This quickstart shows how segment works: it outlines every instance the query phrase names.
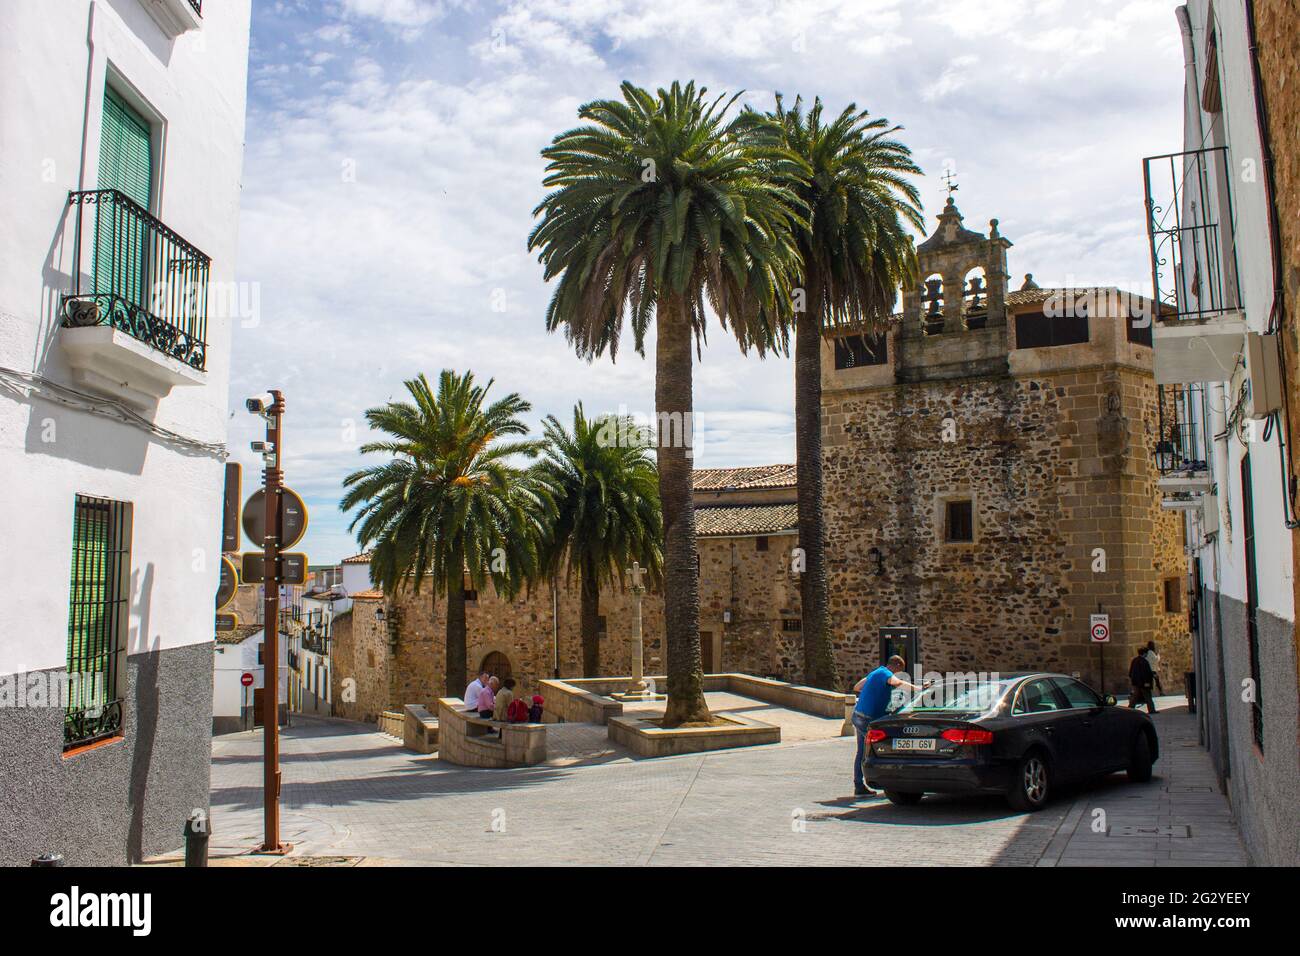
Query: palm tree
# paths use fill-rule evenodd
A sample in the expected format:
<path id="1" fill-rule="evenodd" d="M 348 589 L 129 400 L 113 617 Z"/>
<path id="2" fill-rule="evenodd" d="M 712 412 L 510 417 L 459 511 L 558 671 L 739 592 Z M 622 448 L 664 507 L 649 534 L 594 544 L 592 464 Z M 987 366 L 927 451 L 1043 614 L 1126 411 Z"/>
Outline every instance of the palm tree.
<path id="1" fill-rule="evenodd" d="M 918 191 L 907 176 L 922 172 L 912 161 L 910 150 L 892 137 L 900 128 L 849 105 L 834 121 L 823 125 L 820 99 L 805 113 L 800 99 L 787 111 L 779 94 L 774 115 L 785 148 L 801 158 L 808 172 L 794 189 L 807 210 L 807 227 L 797 234 L 804 309 L 793 310 L 795 334 L 797 481 L 799 539 L 806 565 L 800 581 L 806 683 L 832 689 L 837 681 L 829 624 L 827 571 L 825 561 L 821 419 L 821 337 L 846 331 L 874 333 L 888 327 L 899 286 L 915 278 L 915 252 L 906 226 L 924 227 Z"/>
<path id="2" fill-rule="evenodd" d="M 748 112 L 723 122 L 736 97 L 706 101 L 704 88 L 676 83 L 655 95 L 624 81 L 621 100 L 592 101 L 578 110 L 584 125 L 558 135 L 541 154 L 548 162 L 544 185 L 553 189 L 533 211 L 543 217 L 529 237 L 529 250 L 538 250 L 547 281 L 559 277 L 546 316 L 548 330 L 563 329 L 579 355 L 591 360 L 607 351 L 614 358 L 628 314 L 636 351 L 644 355 L 644 338 L 652 316 L 656 326 L 655 365 L 656 445 L 664 528 L 665 621 L 668 683 L 664 726 L 708 720 L 700 661 L 698 574 L 691 472 L 692 352 L 705 337 L 706 303 L 743 344 L 763 352 L 777 333 L 768 320 L 788 295 L 798 203 L 782 179 L 796 171 L 760 133 L 764 118 Z"/>
<path id="3" fill-rule="evenodd" d="M 537 465 L 555 500 L 555 519 L 549 539 L 547 566 L 553 578 L 565 573 L 575 576 L 580 584 L 580 623 L 584 677 L 600 675 L 599 640 L 600 586 L 624 581 L 624 571 L 633 560 L 641 563 L 655 580 L 662 572 L 662 517 L 659 505 L 657 469 L 647 453 L 648 440 L 629 418 L 609 416 L 588 420 L 580 403 L 574 407 L 571 433 L 553 416 L 546 417 L 544 458 Z"/>
<path id="4" fill-rule="evenodd" d="M 445 694 L 459 697 L 466 683 L 465 581 L 478 590 L 490 580 L 498 592 L 510 598 L 539 574 L 550 507 L 547 491 L 532 471 L 510 465 L 511 456 L 535 457 L 539 450 L 537 441 L 505 439 L 526 434 L 527 426 L 519 419 L 531 406 L 514 392 L 484 407 L 491 384 L 476 386 L 473 375 L 444 370 L 440 373 L 436 395 L 423 374 L 404 383 L 412 402 L 392 402 L 366 411 L 369 427 L 392 437 L 362 445 L 361 452 L 392 455 L 389 461 L 353 472 L 344 479 L 343 511 L 359 508 L 348 529 L 357 528 L 361 547 L 373 547 L 370 567 L 374 583 L 389 595 L 409 586 L 417 593 L 426 577 L 431 578 L 435 593 L 447 596 Z"/>

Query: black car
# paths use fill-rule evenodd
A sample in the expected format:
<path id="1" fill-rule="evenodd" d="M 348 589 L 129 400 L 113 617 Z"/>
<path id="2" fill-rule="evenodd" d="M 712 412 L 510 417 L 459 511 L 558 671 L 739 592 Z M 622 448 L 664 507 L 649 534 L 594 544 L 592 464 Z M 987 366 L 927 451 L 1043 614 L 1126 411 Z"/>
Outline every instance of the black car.
<path id="1" fill-rule="evenodd" d="M 952 679 L 929 687 L 896 713 L 869 724 L 865 777 L 870 787 L 884 790 L 888 799 L 899 805 L 917 804 L 925 793 L 1002 793 L 1016 810 L 1036 810 L 1043 806 L 1056 785 L 1125 770 L 1132 782 L 1148 782 L 1159 752 L 1157 734 L 1148 716 L 1136 710 L 1117 707 L 1113 697 L 1103 697 L 1079 679 L 1047 672 Z"/>

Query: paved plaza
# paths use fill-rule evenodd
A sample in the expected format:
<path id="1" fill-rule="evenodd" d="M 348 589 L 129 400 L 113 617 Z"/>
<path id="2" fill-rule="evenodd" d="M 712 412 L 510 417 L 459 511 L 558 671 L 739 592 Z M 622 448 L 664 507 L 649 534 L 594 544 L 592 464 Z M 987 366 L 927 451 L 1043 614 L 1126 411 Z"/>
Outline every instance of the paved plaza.
<path id="1" fill-rule="evenodd" d="M 781 745 L 645 760 L 635 759 L 608 744 L 603 726 L 551 725 L 552 760 L 543 766 L 506 770 L 461 769 L 409 751 L 364 724 L 298 717 L 283 736 L 282 838 L 294 844 L 293 856 L 283 860 L 245 855 L 260 842 L 262 819 L 261 734 L 256 732 L 214 738 L 212 776 L 212 862 L 248 865 L 521 864 L 767 865 L 774 864 L 1023 865 L 1242 865 L 1247 861 L 1224 798 L 1218 791 L 1207 755 L 1196 743 L 1195 723 L 1177 698 L 1167 698 L 1157 720 L 1163 751 L 1151 784 L 1131 786 L 1120 774 L 1082 790 L 1062 793 L 1039 814 L 1013 813 L 1001 799 L 928 797 L 919 807 L 896 808 L 881 797 L 853 798 L 850 775 L 854 740 L 835 736 L 839 722 L 792 716 Z M 766 704 L 741 698 L 710 703 L 774 719 Z"/>

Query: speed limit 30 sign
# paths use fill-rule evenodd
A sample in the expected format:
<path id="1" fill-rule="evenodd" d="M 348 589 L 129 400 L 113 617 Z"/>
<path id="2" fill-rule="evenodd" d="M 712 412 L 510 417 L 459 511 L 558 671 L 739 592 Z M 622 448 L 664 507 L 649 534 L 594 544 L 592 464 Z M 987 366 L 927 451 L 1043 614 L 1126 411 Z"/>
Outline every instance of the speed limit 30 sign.
<path id="1" fill-rule="evenodd" d="M 1090 635 L 1091 643 L 1108 643 L 1110 640 L 1110 626 L 1108 614 L 1093 614 L 1090 618 Z"/>

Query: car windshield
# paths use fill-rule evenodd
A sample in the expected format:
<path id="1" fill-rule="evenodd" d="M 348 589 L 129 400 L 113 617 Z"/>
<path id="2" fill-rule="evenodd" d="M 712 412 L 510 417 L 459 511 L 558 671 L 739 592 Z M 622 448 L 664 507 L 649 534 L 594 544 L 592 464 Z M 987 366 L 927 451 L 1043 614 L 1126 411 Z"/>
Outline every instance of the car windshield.
<path id="1" fill-rule="evenodd" d="M 991 679 L 974 675 L 952 678 L 929 686 L 901 709 L 900 713 L 959 712 L 973 712 L 982 713 L 992 708 L 1015 682 L 1014 679 Z"/>

